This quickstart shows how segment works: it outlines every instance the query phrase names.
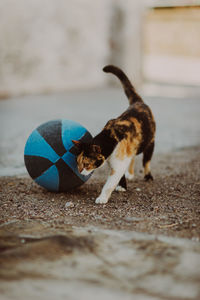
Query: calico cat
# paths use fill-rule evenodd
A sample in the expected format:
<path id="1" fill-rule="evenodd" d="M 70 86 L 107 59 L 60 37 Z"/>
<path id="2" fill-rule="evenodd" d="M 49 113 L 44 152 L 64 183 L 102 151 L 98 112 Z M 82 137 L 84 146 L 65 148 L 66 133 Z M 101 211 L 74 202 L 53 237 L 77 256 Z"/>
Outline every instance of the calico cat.
<path id="1" fill-rule="evenodd" d="M 118 117 L 107 122 L 105 126 L 99 134 L 95 136 L 89 144 L 78 141 L 73 141 L 78 151 L 77 160 L 78 169 L 81 174 L 87 175 L 100 166 L 107 160 L 110 167 L 110 174 L 101 192 L 100 196 L 96 199 L 95 203 L 107 203 L 110 196 L 114 189 L 121 191 L 127 191 L 126 178 L 130 180 L 134 178 L 134 160 L 135 156 L 143 152 L 143 158 L 144 176 L 145 180 L 153 180 L 153 179 L 150 169 L 150 162 L 154 150 L 155 130 L 155 123 L 153 115 L 149 107 L 145 104 L 140 96 L 136 92 L 130 81 L 122 70 L 112 65 L 109 65 L 103 68 L 103 71 L 107 73 L 112 73 L 118 77 L 122 84 L 126 95 L 129 101 L 129 106 L 127 110 Z"/>

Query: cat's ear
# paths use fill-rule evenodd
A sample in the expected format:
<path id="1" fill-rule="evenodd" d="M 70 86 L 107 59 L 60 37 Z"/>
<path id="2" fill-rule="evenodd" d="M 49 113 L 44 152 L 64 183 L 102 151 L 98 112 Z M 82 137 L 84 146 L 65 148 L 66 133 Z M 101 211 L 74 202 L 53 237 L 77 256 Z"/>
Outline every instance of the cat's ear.
<path id="1" fill-rule="evenodd" d="M 99 153 L 100 155 L 101 151 L 101 147 L 98 145 L 92 145 L 92 148 L 95 153 Z"/>
<path id="2" fill-rule="evenodd" d="M 82 148 L 82 142 L 81 141 L 73 140 L 72 141 L 73 143 L 78 150 L 81 150 Z"/>
<path id="3" fill-rule="evenodd" d="M 76 140 L 72 140 L 73 144 L 78 147 L 82 146 L 81 145 L 81 142 Z"/>

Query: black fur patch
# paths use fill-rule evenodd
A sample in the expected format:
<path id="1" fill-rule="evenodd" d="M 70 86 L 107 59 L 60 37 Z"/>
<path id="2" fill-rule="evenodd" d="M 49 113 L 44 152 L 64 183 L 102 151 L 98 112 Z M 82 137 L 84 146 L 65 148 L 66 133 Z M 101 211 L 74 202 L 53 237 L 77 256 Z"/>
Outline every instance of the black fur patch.
<path id="1" fill-rule="evenodd" d="M 137 152 L 137 154 L 139 154 L 145 150 L 145 149 L 154 138 L 155 130 L 155 122 L 152 113 L 150 109 L 146 104 L 142 103 L 137 103 L 132 105 L 120 116 L 125 120 L 131 118 L 131 117 L 136 118 L 141 125 L 142 131 L 142 141 Z"/>
<path id="2" fill-rule="evenodd" d="M 152 180 L 153 182 L 153 177 L 151 173 L 150 173 L 146 175 L 145 176 L 144 178 L 145 180 L 146 181 Z"/>
<path id="3" fill-rule="evenodd" d="M 117 144 L 117 141 L 113 138 L 111 136 L 111 131 L 108 129 L 104 129 L 94 138 L 93 143 L 100 146 L 101 148 L 101 152 L 102 154 L 105 158 L 106 159 L 110 156 Z"/>
<path id="4" fill-rule="evenodd" d="M 119 186 L 125 189 L 126 191 L 127 189 L 127 185 L 125 175 L 123 175 L 123 176 L 120 180 L 118 184 L 118 186 Z"/>

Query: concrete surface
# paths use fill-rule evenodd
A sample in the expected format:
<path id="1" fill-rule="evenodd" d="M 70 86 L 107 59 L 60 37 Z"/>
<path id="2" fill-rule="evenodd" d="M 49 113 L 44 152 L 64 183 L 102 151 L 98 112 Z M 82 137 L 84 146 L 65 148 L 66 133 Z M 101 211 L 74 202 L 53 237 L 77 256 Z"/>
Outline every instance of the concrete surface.
<path id="1" fill-rule="evenodd" d="M 69 92 L 65 94 L 34 96 L 29 96 L 4 100 L 0 101 L 0 175 L 12 175 L 25 173 L 23 158 L 24 145 L 30 133 L 40 124 L 49 120 L 61 118 L 71 119 L 79 122 L 89 130 L 94 135 L 100 131 L 108 120 L 117 116 L 123 112 L 128 106 L 128 102 L 121 89 L 103 89 L 96 90 L 73 92 Z M 178 98 L 160 96 L 158 97 L 154 96 L 144 98 L 153 110 L 157 124 L 156 145 L 155 152 L 167 152 L 171 150 L 200 144 L 200 101 L 199 90 L 196 90 L 196 94 L 191 97 L 182 95 Z"/>

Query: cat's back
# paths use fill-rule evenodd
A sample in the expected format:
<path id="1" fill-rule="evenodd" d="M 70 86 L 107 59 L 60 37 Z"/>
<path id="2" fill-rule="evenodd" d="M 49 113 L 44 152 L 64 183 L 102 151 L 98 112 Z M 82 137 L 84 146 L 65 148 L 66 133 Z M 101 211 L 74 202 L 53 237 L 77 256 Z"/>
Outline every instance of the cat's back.
<path id="1" fill-rule="evenodd" d="M 127 110 L 121 114 L 120 118 L 127 118 L 134 117 L 138 118 L 138 120 L 142 118 L 142 119 L 151 118 L 153 119 L 154 118 L 151 110 L 148 105 L 147 105 L 143 102 L 137 102 L 129 106 Z"/>
<path id="2" fill-rule="evenodd" d="M 120 119 L 124 120 L 128 120 L 137 119 L 138 122 L 142 124 L 146 124 L 146 126 L 150 127 L 152 131 L 155 131 L 155 120 L 152 112 L 149 106 L 143 102 L 136 102 L 128 107 L 128 108 L 120 117 Z"/>
<path id="3" fill-rule="evenodd" d="M 137 129 L 137 130 L 142 137 L 141 142 L 142 142 L 139 148 L 138 153 L 141 153 L 144 149 L 150 142 L 150 141 L 154 139 L 155 135 L 156 126 L 154 117 L 151 110 L 148 105 L 147 105 L 143 102 L 136 102 L 128 107 L 128 108 L 119 118 L 119 120 L 123 120 L 123 122 L 128 122 L 133 124 L 133 128 Z"/>

